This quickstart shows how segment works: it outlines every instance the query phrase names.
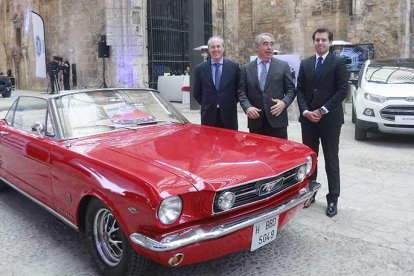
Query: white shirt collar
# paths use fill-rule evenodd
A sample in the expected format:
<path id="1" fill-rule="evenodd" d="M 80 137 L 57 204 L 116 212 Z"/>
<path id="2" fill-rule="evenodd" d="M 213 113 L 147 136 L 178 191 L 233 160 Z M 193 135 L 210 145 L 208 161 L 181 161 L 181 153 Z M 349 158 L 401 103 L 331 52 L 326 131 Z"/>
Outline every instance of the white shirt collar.
<path id="1" fill-rule="evenodd" d="M 257 59 L 257 65 L 259 65 L 262 61 L 258 56 Z M 268 61 L 270 65 L 271 62 L 271 59 Z"/>
<path id="2" fill-rule="evenodd" d="M 223 59 L 225 58 L 221 58 L 218 62 L 215 62 L 215 61 L 211 59 L 211 65 L 214 65 L 216 63 L 223 64 Z"/>
<path id="3" fill-rule="evenodd" d="M 328 52 L 323 55 L 322 56 L 324 62 L 326 58 L 329 53 L 329 50 Z M 316 62 L 320 56 L 317 54 L 315 56 Z"/>

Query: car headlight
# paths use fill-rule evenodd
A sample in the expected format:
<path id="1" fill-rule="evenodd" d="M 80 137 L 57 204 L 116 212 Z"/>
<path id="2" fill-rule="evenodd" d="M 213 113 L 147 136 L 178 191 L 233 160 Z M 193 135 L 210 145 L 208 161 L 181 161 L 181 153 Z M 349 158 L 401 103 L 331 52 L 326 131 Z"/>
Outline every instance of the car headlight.
<path id="1" fill-rule="evenodd" d="M 299 182 L 303 181 L 305 178 L 307 174 L 306 171 L 307 173 L 307 166 L 308 165 L 304 164 L 300 166 L 296 174 L 296 180 Z"/>
<path id="2" fill-rule="evenodd" d="M 180 197 L 178 196 L 172 196 L 163 200 L 159 207 L 158 212 L 158 217 L 161 223 L 167 225 L 171 224 L 176 221 L 181 214 L 182 210 L 182 201 Z"/>
<path id="3" fill-rule="evenodd" d="M 235 194 L 232 192 L 231 192 L 228 191 L 221 194 L 218 199 L 217 204 L 220 209 L 224 211 L 228 210 L 234 205 L 235 199 Z"/>
<path id="4" fill-rule="evenodd" d="M 388 100 L 388 97 L 377 95 L 369 93 L 364 93 L 364 98 L 368 100 L 369 101 L 375 102 L 382 103 Z"/>

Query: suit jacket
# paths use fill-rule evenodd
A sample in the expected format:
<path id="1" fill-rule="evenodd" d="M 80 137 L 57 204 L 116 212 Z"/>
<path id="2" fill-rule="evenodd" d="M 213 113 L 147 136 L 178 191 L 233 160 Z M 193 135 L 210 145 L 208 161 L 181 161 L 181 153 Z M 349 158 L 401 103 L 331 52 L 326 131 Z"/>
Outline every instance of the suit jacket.
<path id="1" fill-rule="evenodd" d="M 225 128 L 234 129 L 238 130 L 237 107 L 237 101 L 238 103 L 237 93 L 240 77 L 240 71 L 239 64 L 223 58 L 222 73 L 218 92 L 215 87 L 212 75 L 211 64 L 210 60 L 204 62 L 196 66 L 193 77 L 192 88 L 192 92 L 194 97 L 201 106 L 201 123 L 204 125 L 210 125 L 214 126 L 219 111 Z M 216 109 L 218 105 L 220 109 Z"/>
<path id="2" fill-rule="evenodd" d="M 302 123 L 312 123 L 302 115 L 305 110 L 311 111 L 320 108 L 323 106 L 328 109 L 329 113 L 323 116 L 318 123 L 323 126 L 327 126 L 342 125 L 344 122 L 344 118 L 342 102 L 347 97 L 348 91 L 348 78 L 349 78 L 344 59 L 329 52 L 323 64 L 321 70 L 316 79 L 315 71 L 316 57 L 312 56 L 302 61 L 300 66 L 297 85 L 297 98 L 300 111 L 300 116 L 299 121 Z"/>
<path id="3" fill-rule="evenodd" d="M 268 72 L 264 91 L 261 91 L 258 75 L 257 60 L 251 61 L 243 66 L 241 72 L 241 79 L 238 94 L 240 104 L 245 112 L 246 112 L 248 108 L 253 106 L 262 110 L 258 119 L 248 119 L 248 128 L 256 130 L 261 128 L 263 124 L 263 120 L 267 119 L 271 126 L 275 128 L 286 127 L 288 123 L 287 107 L 278 117 L 272 115 L 270 111 L 271 106 L 275 104 L 271 99 L 279 99 L 285 102 L 288 107 L 293 101 L 296 95 L 294 82 L 287 62 L 272 58 Z"/>

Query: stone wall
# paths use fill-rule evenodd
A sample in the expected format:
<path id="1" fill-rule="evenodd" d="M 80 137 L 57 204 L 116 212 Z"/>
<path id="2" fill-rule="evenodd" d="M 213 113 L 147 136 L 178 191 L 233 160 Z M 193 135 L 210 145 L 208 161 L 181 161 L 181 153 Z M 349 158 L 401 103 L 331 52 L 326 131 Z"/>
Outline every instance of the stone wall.
<path id="1" fill-rule="evenodd" d="M 18 89 L 46 90 L 46 79 L 34 78 L 35 62 L 32 28 L 26 29 L 27 15 L 33 10 L 42 16 L 45 23 L 46 49 L 48 55 L 67 55 L 71 63 L 76 64 L 78 87 L 98 87 L 103 81 L 103 60 L 98 57 L 98 44 L 101 35 L 106 35 L 111 55 L 106 61 L 106 81 L 109 86 L 134 87 L 148 87 L 148 65 L 146 18 L 146 0 L 0 0 L 0 55 L 1 61 L 0 72 L 11 68 L 18 81 Z M 256 35 L 262 32 L 269 32 L 275 35 L 276 49 L 286 53 L 298 53 L 303 58 L 313 54 L 311 34 L 318 27 L 327 25 L 334 33 L 334 39 L 360 43 L 372 42 L 375 46 L 375 54 L 377 58 L 392 57 L 414 56 L 414 41 L 412 33 L 414 29 L 414 0 L 233 0 L 213 0 L 213 33 L 224 37 L 227 56 L 242 63 L 248 62 L 249 56 L 255 54 L 253 42 Z M 16 31 L 17 26 L 21 30 L 19 46 Z M 407 14 L 407 1 L 412 5 Z"/>
<path id="2" fill-rule="evenodd" d="M 67 56 L 71 64 L 76 64 L 77 74 L 77 88 L 92 87 L 99 87 L 103 82 L 103 59 L 98 57 L 98 43 L 102 35 L 107 35 L 107 43 L 110 47 L 110 57 L 105 59 L 105 78 L 108 86 L 131 87 L 147 87 L 148 79 L 146 44 L 145 38 L 146 34 L 146 0 L 90 0 L 86 1 L 76 0 L 0 0 L 1 13 L 0 28 L 1 45 L 0 50 L 0 57 L 5 60 L 0 70 L 11 68 L 16 75 L 19 89 L 25 89 L 46 90 L 47 80 L 35 77 L 35 59 L 32 29 L 30 25 L 27 32 L 21 31 L 21 45 L 16 44 L 16 30 L 15 25 L 23 29 L 28 15 L 32 10 L 41 15 L 45 23 L 46 56 Z"/>
<path id="3" fill-rule="evenodd" d="M 47 48 L 46 53 L 48 57 L 51 55 L 67 56 L 71 64 L 76 64 L 77 72 L 77 82 L 79 87 L 97 87 L 102 81 L 102 63 L 98 57 L 98 43 L 100 40 L 100 35 L 105 35 L 105 24 L 106 20 L 105 13 L 105 2 L 100 0 L 77 1 L 75 0 L 49 0 L 47 5 L 42 6 L 40 13 L 44 17 Z"/>
<path id="4" fill-rule="evenodd" d="M 335 40 L 343 40 L 355 43 L 374 43 L 376 58 L 383 58 L 402 57 L 404 46 L 407 40 L 404 34 L 406 26 L 403 19 L 407 0 L 246 0 L 242 1 L 228 0 L 219 2 L 213 6 L 214 30 L 215 34 L 222 35 L 226 40 L 226 51 L 228 56 L 243 63 L 247 61 L 250 55 L 255 54 L 253 43 L 254 36 L 262 32 L 270 32 L 275 36 L 276 44 L 275 48 L 285 53 L 298 53 L 303 58 L 313 54 L 312 41 L 311 37 L 314 30 L 318 27 L 328 27 L 333 31 Z M 411 0 L 411 32 L 414 28 L 414 0 Z M 411 41 L 408 51 L 410 56 L 414 56 L 414 48 Z M 413 38 L 412 32 L 408 37 L 412 42 Z"/>

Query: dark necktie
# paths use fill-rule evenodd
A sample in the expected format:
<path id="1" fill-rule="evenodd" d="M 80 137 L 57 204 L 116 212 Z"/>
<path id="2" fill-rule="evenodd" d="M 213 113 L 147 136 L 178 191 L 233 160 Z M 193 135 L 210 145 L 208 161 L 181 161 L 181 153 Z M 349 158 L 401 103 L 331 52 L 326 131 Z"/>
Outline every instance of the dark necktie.
<path id="1" fill-rule="evenodd" d="M 315 69 L 315 74 L 317 78 L 319 74 L 322 67 L 323 61 L 323 57 L 318 57 L 317 62 Z"/>
<path id="2" fill-rule="evenodd" d="M 214 81 L 216 89 L 217 90 L 219 90 L 221 76 L 221 72 L 220 68 L 221 64 L 219 63 L 214 63 L 215 69 Z"/>
<path id="3" fill-rule="evenodd" d="M 267 76 L 267 72 L 266 63 L 267 65 L 268 61 L 261 61 L 261 67 L 262 65 L 259 81 L 260 87 L 263 93 L 265 86 Z"/>

